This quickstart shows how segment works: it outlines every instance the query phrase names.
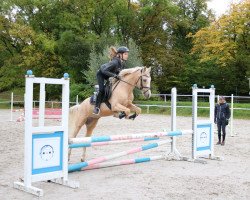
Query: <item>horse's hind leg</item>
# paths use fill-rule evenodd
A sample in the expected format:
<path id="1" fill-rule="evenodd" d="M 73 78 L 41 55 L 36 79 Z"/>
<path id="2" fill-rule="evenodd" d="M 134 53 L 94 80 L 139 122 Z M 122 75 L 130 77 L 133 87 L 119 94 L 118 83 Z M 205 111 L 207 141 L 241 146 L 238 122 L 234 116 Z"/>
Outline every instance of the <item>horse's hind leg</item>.
<path id="1" fill-rule="evenodd" d="M 69 130 L 71 131 L 69 135 L 69 138 L 76 138 L 77 135 L 84 124 L 86 123 L 87 119 L 85 118 L 80 120 L 78 118 L 78 120 L 73 130 Z M 69 148 L 68 151 L 68 161 L 70 160 L 71 150 L 73 149 Z"/>
<path id="2" fill-rule="evenodd" d="M 92 134 L 94 129 L 96 126 L 99 119 L 100 118 L 88 118 L 87 122 L 86 123 L 86 130 L 87 128 L 86 134 L 85 136 L 87 137 L 91 137 Z M 83 162 L 85 161 L 86 153 L 86 147 L 83 148 L 83 153 L 81 159 L 82 163 Z"/>
<path id="3" fill-rule="evenodd" d="M 75 138 L 79 131 L 80 131 L 81 127 L 76 127 L 76 129 L 74 131 L 73 137 L 70 138 Z M 70 147 L 68 150 L 68 162 L 70 160 L 71 152 L 72 149 Z"/>

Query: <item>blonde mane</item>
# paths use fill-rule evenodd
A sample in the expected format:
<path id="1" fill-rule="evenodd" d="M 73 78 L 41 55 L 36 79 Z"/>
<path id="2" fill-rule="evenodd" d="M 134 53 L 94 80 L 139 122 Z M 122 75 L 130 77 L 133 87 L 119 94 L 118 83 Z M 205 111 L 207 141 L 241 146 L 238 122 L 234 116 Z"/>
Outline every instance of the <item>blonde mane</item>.
<path id="1" fill-rule="evenodd" d="M 144 67 L 133 67 L 135 68 L 122 69 L 124 70 L 120 71 L 119 76 L 123 78 L 126 76 L 135 72 L 142 69 Z M 113 84 L 114 84 L 119 80 L 115 78 L 110 78 L 112 79 L 111 82 Z"/>
<path id="2" fill-rule="evenodd" d="M 129 74 L 133 73 L 138 70 L 141 70 L 143 68 L 141 67 L 135 67 L 133 68 L 123 69 L 119 74 L 119 76 L 124 77 Z"/>

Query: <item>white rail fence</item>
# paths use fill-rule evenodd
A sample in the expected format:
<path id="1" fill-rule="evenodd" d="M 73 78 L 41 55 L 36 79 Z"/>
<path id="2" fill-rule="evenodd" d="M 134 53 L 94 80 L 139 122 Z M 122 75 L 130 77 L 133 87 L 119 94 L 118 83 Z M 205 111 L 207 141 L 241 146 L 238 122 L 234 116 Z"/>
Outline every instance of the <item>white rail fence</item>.
<path id="1" fill-rule="evenodd" d="M 230 131 L 230 135 L 233 136 L 236 134 L 233 129 L 234 119 L 234 110 L 241 110 L 250 111 L 250 108 L 240 108 L 234 107 L 234 103 L 238 103 L 240 98 L 242 100 L 244 99 L 245 103 L 250 103 L 250 97 L 248 96 L 234 96 L 233 94 L 230 96 L 224 96 L 227 100 L 231 99 L 230 100 L 231 116 L 229 126 Z M 15 97 L 13 93 L 11 93 L 10 100 L 4 101 L 0 101 L 0 104 L 10 104 L 10 121 L 14 121 L 13 118 L 13 113 L 14 111 L 18 111 L 20 109 L 15 109 L 14 106 L 16 104 L 24 104 L 24 101 L 19 100 L 19 101 L 15 100 Z M 169 105 L 159 105 L 161 104 L 156 105 L 148 104 L 136 104 L 141 107 L 146 107 L 146 112 L 150 114 L 150 108 L 156 107 L 159 108 L 171 108 L 171 104 L 169 102 Z M 59 101 L 45 101 L 46 105 L 47 103 L 47 108 L 60 108 L 61 106 L 61 102 Z M 171 94 L 152 94 L 152 97 L 158 97 L 162 98 L 165 103 L 166 101 L 166 104 L 169 100 L 170 102 Z M 76 101 L 70 102 L 70 106 L 74 105 L 79 104 L 79 99 L 77 94 L 76 99 Z M 190 98 L 190 102 L 191 101 L 192 95 L 177 95 L 177 97 L 186 98 L 184 97 Z M 34 100 L 33 103 L 33 108 L 35 108 L 39 106 L 39 101 Z M 180 105 L 175 107 L 179 108 L 188 108 L 192 109 L 192 106 L 190 106 Z M 208 95 L 198 95 L 198 98 L 204 98 L 204 102 Z M 207 106 L 199 106 L 198 109 L 202 108 L 203 109 L 209 109 L 209 107 Z M 219 95 L 218 94 L 217 99 L 218 100 L 219 99 Z M 185 102 L 183 101 L 178 101 L 181 102 Z"/>

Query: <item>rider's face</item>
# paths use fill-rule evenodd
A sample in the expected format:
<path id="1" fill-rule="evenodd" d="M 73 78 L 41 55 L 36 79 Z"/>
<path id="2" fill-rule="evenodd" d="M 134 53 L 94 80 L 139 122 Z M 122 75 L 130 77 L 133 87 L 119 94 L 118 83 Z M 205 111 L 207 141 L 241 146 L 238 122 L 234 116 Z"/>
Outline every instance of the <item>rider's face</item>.
<path id="1" fill-rule="evenodd" d="M 128 60 L 128 52 L 125 52 L 121 55 L 123 56 L 123 60 L 126 60 L 124 61 Z"/>

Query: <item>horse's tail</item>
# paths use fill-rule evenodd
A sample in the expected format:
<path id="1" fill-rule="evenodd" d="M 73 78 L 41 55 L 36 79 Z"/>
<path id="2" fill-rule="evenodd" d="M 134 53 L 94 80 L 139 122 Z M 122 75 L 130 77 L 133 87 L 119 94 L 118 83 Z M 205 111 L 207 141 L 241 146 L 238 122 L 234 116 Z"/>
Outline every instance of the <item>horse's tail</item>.
<path id="1" fill-rule="evenodd" d="M 76 128 L 76 124 L 78 116 L 79 108 L 80 110 L 80 105 L 76 105 L 72 107 L 70 107 L 69 112 L 69 119 L 68 123 L 69 131 L 68 136 L 69 134 L 69 138 L 75 137 L 74 133 Z"/>

